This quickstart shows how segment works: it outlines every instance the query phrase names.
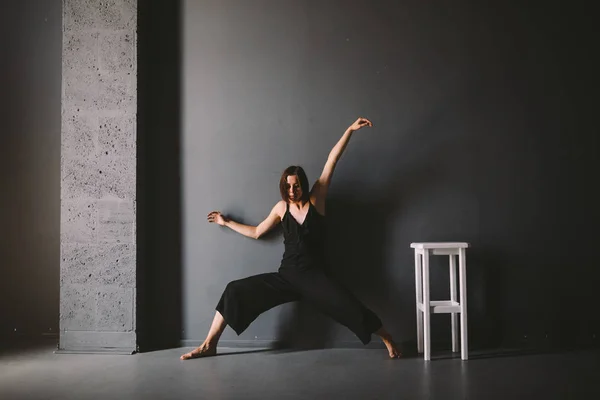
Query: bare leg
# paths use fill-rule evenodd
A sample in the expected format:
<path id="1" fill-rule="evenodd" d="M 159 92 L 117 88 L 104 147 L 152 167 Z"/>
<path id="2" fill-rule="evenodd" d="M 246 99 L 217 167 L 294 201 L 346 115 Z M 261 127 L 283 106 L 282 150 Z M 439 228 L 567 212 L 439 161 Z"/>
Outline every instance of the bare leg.
<path id="1" fill-rule="evenodd" d="M 181 360 L 185 360 L 202 357 L 212 356 L 216 355 L 217 344 L 222 333 L 227 325 L 222 315 L 217 311 L 213 320 L 211 327 L 207 336 L 205 340 L 199 347 L 195 349 L 191 352 L 185 354 L 180 357 Z"/>
<path id="2" fill-rule="evenodd" d="M 380 336 L 387 348 L 389 353 L 390 358 L 400 358 L 401 354 L 393 340 L 390 334 L 382 327 L 377 331 L 374 333 L 379 336 Z"/>

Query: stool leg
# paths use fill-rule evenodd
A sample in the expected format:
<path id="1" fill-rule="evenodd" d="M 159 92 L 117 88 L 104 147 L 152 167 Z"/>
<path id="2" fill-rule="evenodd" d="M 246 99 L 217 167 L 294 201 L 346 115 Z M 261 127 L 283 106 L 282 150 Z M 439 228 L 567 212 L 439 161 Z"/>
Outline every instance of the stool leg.
<path id="1" fill-rule="evenodd" d="M 423 300 L 424 332 L 424 360 L 430 361 L 431 357 L 430 324 L 430 296 L 429 273 L 429 250 L 424 248 L 423 253 Z"/>
<path id="2" fill-rule="evenodd" d="M 467 292 L 466 269 L 466 250 L 462 247 L 459 251 L 459 274 L 460 296 L 460 305 L 461 311 L 460 315 L 461 333 L 461 356 L 462 360 L 468 360 L 468 335 L 467 312 Z"/>
<path id="3" fill-rule="evenodd" d="M 450 280 L 450 298 L 452 302 L 456 302 L 457 300 L 456 271 L 456 262 L 455 255 L 450 255 L 449 258 Z M 452 352 L 458 352 L 458 317 L 457 313 L 451 313 L 451 323 L 452 345 Z"/>
<path id="4" fill-rule="evenodd" d="M 415 249 L 415 274 L 416 296 L 416 312 L 417 334 L 417 349 L 419 354 L 423 353 L 423 315 L 419 308 L 419 304 L 423 302 L 422 293 L 422 273 L 421 256 L 419 253 L 418 249 Z"/>

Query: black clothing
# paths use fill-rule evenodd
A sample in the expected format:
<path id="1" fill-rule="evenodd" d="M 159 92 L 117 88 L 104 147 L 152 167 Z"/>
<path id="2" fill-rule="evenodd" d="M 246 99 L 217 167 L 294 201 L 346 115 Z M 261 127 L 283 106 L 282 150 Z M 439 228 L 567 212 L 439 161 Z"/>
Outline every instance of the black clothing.
<path id="1" fill-rule="evenodd" d="M 265 273 L 230 282 L 223 293 L 216 308 L 223 316 L 228 325 L 239 335 L 262 313 L 278 305 L 293 301 L 305 301 L 351 330 L 365 344 L 370 342 L 372 333 L 378 330 L 382 325 L 381 321 L 372 311 L 367 308 L 346 289 L 328 277 L 324 269 L 325 261 L 325 219 L 309 200 L 309 209 L 302 224 L 298 223 L 290 213 L 288 204 L 282 222 L 285 250 L 278 273 Z"/>

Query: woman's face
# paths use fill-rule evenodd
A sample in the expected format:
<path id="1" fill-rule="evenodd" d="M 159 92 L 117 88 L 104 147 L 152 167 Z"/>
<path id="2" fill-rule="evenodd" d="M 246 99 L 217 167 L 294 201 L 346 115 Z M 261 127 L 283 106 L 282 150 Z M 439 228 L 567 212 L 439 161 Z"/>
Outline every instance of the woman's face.
<path id="1" fill-rule="evenodd" d="M 302 191 L 299 180 L 297 175 L 290 175 L 286 177 L 287 182 L 287 186 L 288 196 L 290 202 L 299 202 L 302 197 L 303 192 Z"/>

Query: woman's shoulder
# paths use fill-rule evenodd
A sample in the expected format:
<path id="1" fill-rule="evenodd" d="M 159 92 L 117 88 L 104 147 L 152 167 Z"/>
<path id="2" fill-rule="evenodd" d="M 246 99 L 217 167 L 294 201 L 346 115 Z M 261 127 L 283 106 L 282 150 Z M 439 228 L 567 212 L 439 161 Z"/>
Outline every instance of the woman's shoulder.
<path id="1" fill-rule="evenodd" d="M 281 201 L 277 202 L 273 209 L 280 219 L 284 219 L 283 218 L 287 210 L 287 203 L 283 200 L 279 200 Z"/>

